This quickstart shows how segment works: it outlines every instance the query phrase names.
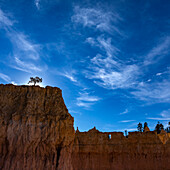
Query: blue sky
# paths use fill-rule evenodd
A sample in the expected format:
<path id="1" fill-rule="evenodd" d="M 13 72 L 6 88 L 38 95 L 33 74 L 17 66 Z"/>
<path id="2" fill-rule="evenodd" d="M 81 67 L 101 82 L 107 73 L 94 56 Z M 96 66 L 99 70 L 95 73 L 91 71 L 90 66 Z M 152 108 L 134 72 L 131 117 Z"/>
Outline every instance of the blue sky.
<path id="1" fill-rule="evenodd" d="M 79 126 L 79 130 L 84 131 L 94 127 L 102 131 L 114 131 L 135 130 L 139 122 L 147 122 L 152 131 L 159 120 L 166 126 L 168 121 L 170 121 L 170 9 L 170 0 L 150 0 L 146 1 L 140 0 L 118 0 L 94 1 L 86 0 L 82 1 L 74 0 L 17 0 L 13 1 L 9 0 L 0 0 L 0 83 L 6 84 L 11 83 L 19 85 L 26 84 L 31 76 L 38 76 L 43 78 L 42 86 L 56 86 L 62 89 L 65 102 L 68 109 L 75 120 L 75 127 Z"/>

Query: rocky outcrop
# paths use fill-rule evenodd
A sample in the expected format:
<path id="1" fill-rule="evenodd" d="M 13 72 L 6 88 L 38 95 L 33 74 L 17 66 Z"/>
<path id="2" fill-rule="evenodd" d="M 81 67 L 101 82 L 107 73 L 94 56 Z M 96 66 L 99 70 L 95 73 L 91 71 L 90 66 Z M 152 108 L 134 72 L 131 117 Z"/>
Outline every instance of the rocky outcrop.
<path id="1" fill-rule="evenodd" d="M 86 132 L 76 132 L 73 149 L 72 156 L 72 164 L 74 170 L 82 170 L 80 169 L 89 170 L 87 169 L 94 170 L 137 170 L 170 170 L 170 139 L 164 145 L 155 132 L 130 132 L 127 139 L 121 132 L 103 132 L 105 133 L 100 132 L 94 128 Z"/>
<path id="2" fill-rule="evenodd" d="M 146 132 L 150 131 L 149 127 L 147 126 L 145 127 L 144 128 L 144 132 Z"/>
<path id="3" fill-rule="evenodd" d="M 53 170 L 130 170 L 161 170 L 170 170 L 170 136 L 164 130 L 160 134 L 150 131 L 148 127 L 143 133 L 139 132 L 130 132 L 127 138 L 120 132 L 100 132 L 95 127 L 87 132 L 74 131 L 73 124 L 73 117 L 68 112 L 63 100 L 61 90 L 57 88 L 50 87 L 42 88 L 38 86 L 26 86 L 0 85 L 0 170 L 44 170 L 48 169 Z"/>
<path id="4" fill-rule="evenodd" d="M 0 85 L 0 169 L 11 170 L 16 169 L 20 170 L 25 169 L 31 170 L 32 169 L 72 169 L 70 162 L 71 150 L 71 146 L 75 135 L 73 125 L 73 118 L 68 112 L 63 100 L 61 90 L 58 88 L 47 87 L 45 88 L 30 86 L 22 86 L 4 85 Z"/>

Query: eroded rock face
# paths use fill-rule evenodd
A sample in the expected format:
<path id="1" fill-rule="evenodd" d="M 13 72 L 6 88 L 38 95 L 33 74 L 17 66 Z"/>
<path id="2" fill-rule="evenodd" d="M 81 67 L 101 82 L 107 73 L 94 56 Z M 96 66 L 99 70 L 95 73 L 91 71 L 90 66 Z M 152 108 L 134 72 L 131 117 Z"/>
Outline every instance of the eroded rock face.
<path id="1" fill-rule="evenodd" d="M 159 134 L 152 132 L 147 129 L 143 133 L 139 132 L 130 132 L 127 139 L 121 132 L 99 132 L 95 127 L 87 132 L 74 131 L 73 124 L 73 117 L 68 112 L 63 100 L 61 90 L 58 88 L 48 87 L 44 88 L 32 86 L 0 85 L 0 170 L 48 170 L 46 169 L 53 170 L 170 170 L 170 135 L 163 131 Z"/>
<path id="2" fill-rule="evenodd" d="M 58 88 L 47 87 L 45 88 L 29 86 L 0 85 L 0 169 L 10 170 L 15 169 L 29 169 L 27 170 L 36 169 L 72 169 L 71 164 L 70 166 L 71 147 L 74 137 L 73 118 L 68 112 L 63 100 L 61 90 Z"/>
<path id="3" fill-rule="evenodd" d="M 91 170 L 161 170 L 170 170 L 170 140 L 167 141 L 166 144 L 163 144 L 158 135 L 154 132 L 143 132 L 145 133 L 137 132 L 130 132 L 128 138 L 124 137 L 123 133 L 117 132 L 109 132 L 102 133 L 95 129 L 93 129 L 87 132 L 80 132 L 76 131 L 75 139 L 73 147 L 72 158 L 72 164 L 74 170 L 82 170 L 80 169 L 86 170 L 90 169 Z"/>

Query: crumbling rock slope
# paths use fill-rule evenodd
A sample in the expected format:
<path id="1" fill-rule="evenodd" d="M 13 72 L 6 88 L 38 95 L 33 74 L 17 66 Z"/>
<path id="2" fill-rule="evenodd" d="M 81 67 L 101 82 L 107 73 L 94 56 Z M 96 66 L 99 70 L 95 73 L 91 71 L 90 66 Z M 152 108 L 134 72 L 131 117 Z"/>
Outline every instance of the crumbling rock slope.
<path id="1" fill-rule="evenodd" d="M 73 124 L 73 117 L 68 112 L 63 100 L 61 90 L 57 88 L 50 87 L 42 88 L 38 86 L 26 86 L 0 85 L 0 170 L 170 170 L 170 135 L 163 131 L 159 135 L 146 129 L 144 133 L 136 132 L 130 132 L 127 139 L 121 132 L 100 132 L 94 128 L 86 132 L 74 131 Z"/>

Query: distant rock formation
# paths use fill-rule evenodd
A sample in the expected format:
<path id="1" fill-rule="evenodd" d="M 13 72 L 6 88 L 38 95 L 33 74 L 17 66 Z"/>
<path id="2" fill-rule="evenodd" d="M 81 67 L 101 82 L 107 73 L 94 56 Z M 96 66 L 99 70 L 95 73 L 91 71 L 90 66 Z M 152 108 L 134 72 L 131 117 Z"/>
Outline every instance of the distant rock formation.
<path id="1" fill-rule="evenodd" d="M 61 91 L 59 88 L 49 87 L 43 88 L 36 86 L 26 86 L 0 85 L 0 170 L 84 170 L 133 170 L 170 170 L 170 135 L 163 131 L 157 135 L 157 133 L 146 128 L 144 132 L 129 132 L 128 138 L 125 137 L 122 132 L 100 132 L 95 127 L 87 132 L 74 131 L 73 124 L 73 117 L 68 112 L 63 100 Z"/>
<path id="2" fill-rule="evenodd" d="M 149 127 L 147 125 L 144 129 L 144 132 L 146 132 L 150 131 Z"/>

